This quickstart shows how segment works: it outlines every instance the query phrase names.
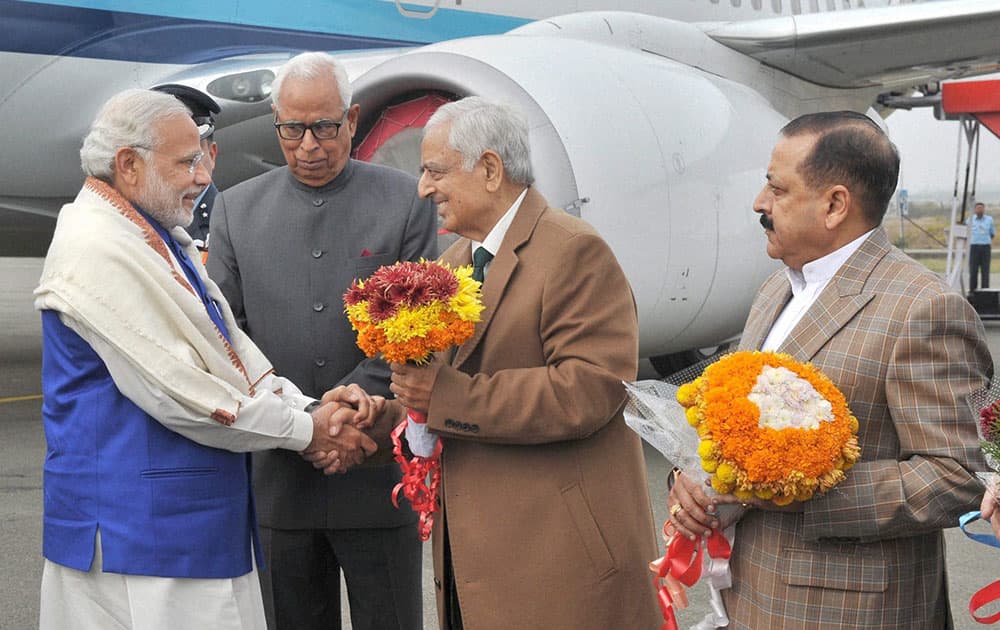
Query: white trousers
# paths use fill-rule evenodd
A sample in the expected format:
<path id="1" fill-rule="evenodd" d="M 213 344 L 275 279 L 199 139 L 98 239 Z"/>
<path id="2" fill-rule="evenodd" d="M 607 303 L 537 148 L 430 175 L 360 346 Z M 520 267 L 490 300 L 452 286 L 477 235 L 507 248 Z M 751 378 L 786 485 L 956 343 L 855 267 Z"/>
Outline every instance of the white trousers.
<path id="1" fill-rule="evenodd" d="M 214 579 L 173 578 L 102 573 L 102 555 L 99 531 L 95 543 L 95 557 L 90 572 L 82 572 L 45 560 L 41 585 L 40 630 L 266 630 L 262 599 L 256 567 L 249 573 L 236 578 Z"/>

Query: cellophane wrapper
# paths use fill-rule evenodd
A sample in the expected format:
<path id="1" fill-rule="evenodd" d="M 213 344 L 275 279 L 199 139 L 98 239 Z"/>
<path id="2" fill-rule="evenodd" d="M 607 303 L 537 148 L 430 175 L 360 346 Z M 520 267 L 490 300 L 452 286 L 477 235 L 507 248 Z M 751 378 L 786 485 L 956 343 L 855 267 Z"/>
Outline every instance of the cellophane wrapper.
<path id="1" fill-rule="evenodd" d="M 976 471 L 976 475 L 996 494 L 1000 492 L 1000 459 L 994 454 L 1000 451 L 1000 432 L 988 432 L 983 416 L 984 412 L 1000 402 L 1000 378 L 994 377 L 990 385 L 968 396 L 969 403 L 976 414 L 976 424 L 988 470 Z"/>

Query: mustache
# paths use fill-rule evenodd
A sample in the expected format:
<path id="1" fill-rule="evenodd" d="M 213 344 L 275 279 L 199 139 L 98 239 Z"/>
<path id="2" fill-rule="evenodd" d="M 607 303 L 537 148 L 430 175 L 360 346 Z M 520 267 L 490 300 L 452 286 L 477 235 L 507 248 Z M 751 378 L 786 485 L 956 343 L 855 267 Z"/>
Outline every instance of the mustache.
<path id="1" fill-rule="evenodd" d="M 773 230 L 774 227 L 773 222 L 767 215 L 761 213 L 759 220 L 760 224 L 767 230 Z"/>

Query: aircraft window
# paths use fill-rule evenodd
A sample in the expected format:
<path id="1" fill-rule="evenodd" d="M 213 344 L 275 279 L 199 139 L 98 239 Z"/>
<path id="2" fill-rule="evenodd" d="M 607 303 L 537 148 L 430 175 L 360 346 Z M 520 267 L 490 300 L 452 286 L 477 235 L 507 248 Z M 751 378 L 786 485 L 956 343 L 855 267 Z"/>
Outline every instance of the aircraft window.
<path id="1" fill-rule="evenodd" d="M 762 6 L 762 0 L 752 0 L 752 3 L 753 9 L 758 11 L 761 10 Z"/>
<path id="2" fill-rule="evenodd" d="M 791 10 L 792 14 L 797 15 L 801 14 L 802 12 L 801 4 L 801 0 L 791 0 Z"/>
<path id="3" fill-rule="evenodd" d="M 782 0 L 772 0 L 771 2 L 773 11 L 777 14 L 782 14 Z"/>

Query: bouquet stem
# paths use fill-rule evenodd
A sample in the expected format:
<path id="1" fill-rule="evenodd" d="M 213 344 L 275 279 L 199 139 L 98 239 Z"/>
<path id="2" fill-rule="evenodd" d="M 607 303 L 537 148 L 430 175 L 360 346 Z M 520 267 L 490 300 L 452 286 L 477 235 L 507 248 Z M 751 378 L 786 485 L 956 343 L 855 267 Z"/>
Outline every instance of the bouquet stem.
<path id="1" fill-rule="evenodd" d="M 403 454 L 401 436 L 405 431 L 408 422 L 426 423 L 426 414 L 408 408 L 406 418 L 392 432 L 393 453 L 402 473 L 402 480 L 394 488 L 392 494 L 393 505 L 398 508 L 398 498 L 400 491 L 411 504 L 412 509 L 419 514 L 418 533 L 421 541 L 426 542 L 430 537 L 433 526 L 434 514 L 439 508 L 438 492 L 441 474 L 440 458 L 441 452 L 441 443 L 439 439 L 433 453 L 428 458 L 416 455 L 409 459 Z"/>
<path id="2" fill-rule="evenodd" d="M 731 554 L 731 547 L 729 542 L 719 530 L 713 529 L 708 537 L 699 537 L 696 541 L 692 541 L 683 536 L 673 533 L 667 545 L 667 550 L 663 557 L 652 563 L 650 568 L 654 570 L 654 581 L 664 621 L 661 630 L 674 630 L 678 628 L 674 611 L 676 597 L 680 608 L 686 607 L 687 599 L 682 586 L 693 586 L 701 578 L 703 563 L 703 553 L 706 549 L 710 558 L 727 561 Z"/>

